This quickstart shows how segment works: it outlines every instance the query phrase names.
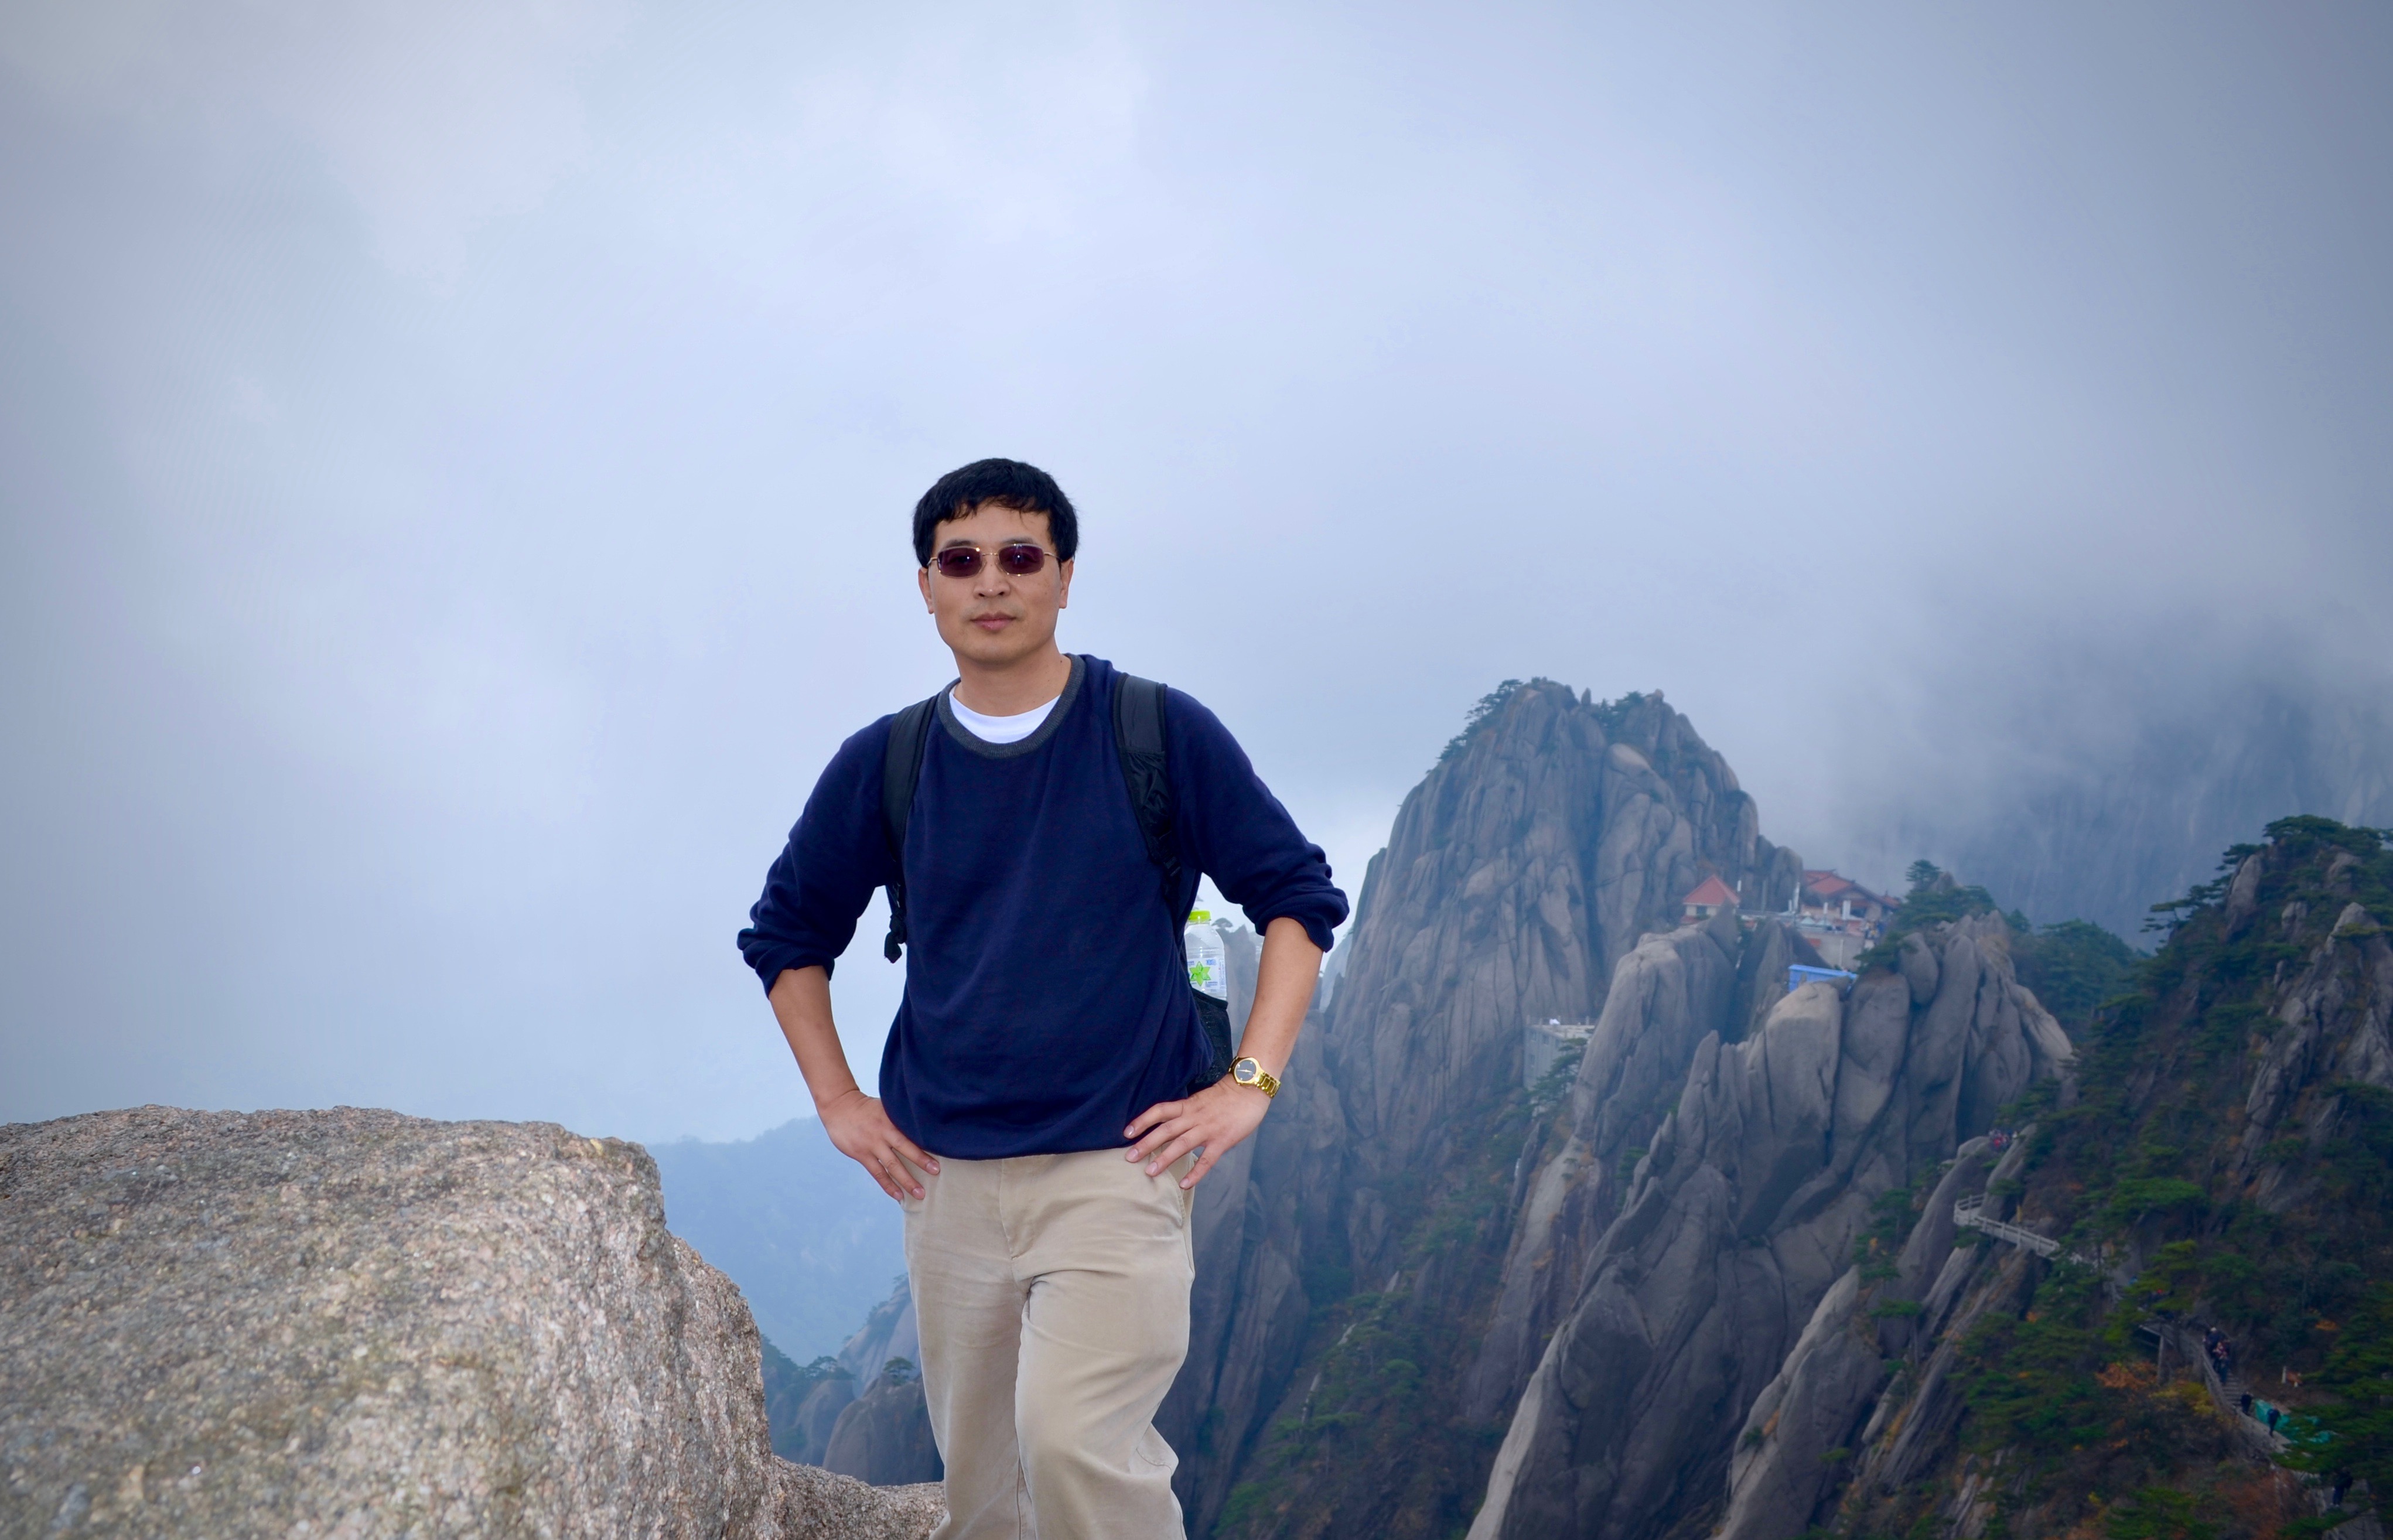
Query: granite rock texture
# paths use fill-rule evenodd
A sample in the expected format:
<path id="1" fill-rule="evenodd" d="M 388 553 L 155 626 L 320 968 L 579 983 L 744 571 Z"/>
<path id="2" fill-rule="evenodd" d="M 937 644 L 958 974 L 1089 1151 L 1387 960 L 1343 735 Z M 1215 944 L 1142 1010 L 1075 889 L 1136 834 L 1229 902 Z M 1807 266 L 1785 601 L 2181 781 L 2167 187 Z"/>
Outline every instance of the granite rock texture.
<path id="1" fill-rule="evenodd" d="M 791 1418 L 789 1443 L 783 1450 L 788 1458 L 804 1464 L 822 1466 L 842 1413 L 857 1399 L 854 1377 L 842 1376 L 827 1378 L 816 1384 L 798 1405 Z"/>
<path id="2" fill-rule="evenodd" d="M 1915 1251 L 1924 1256 L 1940 1245 L 1945 1256 L 1920 1300 L 1924 1312 L 1907 1324 L 1907 1338 L 1893 1345 L 1919 1362 L 1905 1389 L 1877 1396 L 1860 1437 L 1849 1445 L 1859 1452 L 1847 1489 L 1890 1494 L 1949 1455 L 1967 1404 L 1959 1373 L 1962 1350 L 1973 1327 L 1986 1316 L 2022 1310 L 2042 1263 L 2032 1252 L 1997 1245 L 1953 1246 L 1948 1213 L 1924 1212 L 1922 1229 L 1939 1226 L 1924 1246 L 1916 1234 L 1904 1253 L 1904 1283 L 1908 1287 Z M 2031 1146 L 2021 1138 L 1984 1174 L 1982 1144 L 1966 1145 L 1955 1168 L 1962 1181 L 1939 1191 L 1938 1197 L 1960 1195 L 2016 1179 Z M 1803 1526 L 1790 1512 L 1775 1513 L 1751 1501 L 1742 1505 L 1753 1516 L 1744 1528 L 1749 1535 L 1794 1534 Z M 1988 1203 L 1993 1218 L 2017 1219 L 2015 1199 L 1996 1196 Z M 1824 1488 L 1814 1499 L 1813 1512 L 1823 1509 L 1832 1493 Z"/>
<path id="3" fill-rule="evenodd" d="M 2350 1156 L 2349 1122 L 2368 1099 L 2361 1089 L 2393 1090 L 2393 948 L 2383 927 L 2382 889 L 2360 886 L 2360 858 L 2335 841 L 2320 849 L 2297 832 L 2244 856 L 2216 898 L 2185 917 L 2163 952 L 2162 985 L 2138 989 L 2150 1036 L 2084 1068 L 2090 1101 L 2137 1142 L 2157 1129 L 2202 1128 L 2193 1169 L 2209 1169 L 2212 1190 L 2282 1214 L 2287 1229 L 2337 1230 L 2348 1195 L 2321 1167 Z M 1850 1479 L 1813 1501 L 1811 1517 L 1851 1533 L 1905 1533 L 1926 1519 L 1942 1534 L 2056 1534 L 2086 1524 L 2070 1514 L 2071 1488 L 2037 1493 L 1960 1433 L 1967 1409 L 1961 1351 L 1981 1324 L 2026 1316 L 2053 1263 L 2020 1246 L 1950 1246 L 1903 1338 L 1885 1338 L 1902 1367 L 1876 1396 L 1851 1448 Z M 2049 1148 L 2025 1135 L 2012 1142 L 1987 1181 L 1989 1213 L 2067 1242 L 2103 1270 L 2107 1288 L 2125 1289 L 2189 1229 L 2185 1222 L 2121 1225 L 2077 1201 L 2090 1172 L 2063 1130 Z M 2155 1366 L 2198 1364 L 2206 1324 L 2243 1335 L 2234 1317 L 2211 1301 L 2167 1326 Z M 2180 1120 L 2189 1079 L 2181 1034 L 2197 1023 L 2204 1032 L 2230 1029 L 2205 1051 L 2242 1073 L 2201 1087 L 2192 1120 Z M 2265 1463 L 2274 1451 L 2254 1422 L 2230 1416 L 2216 1428 L 2243 1456 Z M 1786 1540 L 1804 1527 L 1800 1512 L 1770 1521 L 1754 1504 L 1757 1523 L 1734 1529 L 1740 1540 Z M 2205 1440 L 2177 1455 L 2177 1481 L 2212 1468 L 2219 1450 Z M 1907 1282 L 1916 1250 L 1924 1262 L 1944 1237 L 1916 1233 L 1903 1260 Z M 1921 1233 L 1942 1217 L 1941 1191 L 1921 1212 Z M 2254 943 L 2269 948 L 2269 961 L 2253 966 Z M 2220 1004 L 2259 1011 L 2221 1017 Z"/>
<path id="4" fill-rule="evenodd" d="M 900 1486 L 942 1481 L 945 1472 L 928 1416 L 924 1388 L 915 1374 L 885 1373 L 842 1410 L 827 1442 L 822 1464 L 827 1469 L 879 1486 Z"/>
<path id="5" fill-rule="evenodd" d="M 1721 913 L 1707 925 L 1647 935 L 1620 963 L 1571 1089 L 1569 1133 L 1551 1154 L 1536 1145 L 1525 1155 L 1499 1297 L 1465 1390 L 1470 1416 L 1484 1423 L 1507 1418 L 1549 1337 L 1576 1297 L 1597 1240 L 1618 1210 L 1620 1198 L 1704 1038 L 1734 1032 L 1740 962 L 1746 951 L 1786 951 L 1784 926 L 1765 921 L 1751 945 L 1733 914 Z M 1783 995 L 1784 961 L 1772 973 Z"/>
<path id="6" fill-rule="evenodd" d="M 1850 1450 L 1863 1444 L 1863 1421 L 1877 1405 L 1888 1377 L 1886 1365 L 1920 1337 L 1922 1315 L 1903 1315 L 1879 1307 L 1920 1305 L 1955 1254 L 1953 1207 L 1961 1197 L 1983 1193 L 1994 1162 L 1983 1136 L 1966 1142 L 1930 1194 L 1890 1278 L 1871 1281 L 1858 1265 L 1846 1272 L 1822 1299 L 1782 1367 L 1748 1410 L 1732 1458 L 1726 1512 L 1716 1533 L 1723 1540 L 1785 1540 L 1833 1510 L 1832 1499 L 1849 1473 Z M 1953 1301 L 1947 1292 L 1929 1326 L 1941 1329 Z"/>
<path id="7" fill-rule="evenodd" d="M 1657 693 L 1602 704 L 1542 679 L 1505 693 L 1405 800 L 1385 849 L 1369 865 L 1330 1002 L 1309 1021 L 1269 1119 L 1199 1187 L 1194 1218 L 1197 1269 L 1189 1358 L 1157 1422 L 1183 1459 L 1175 1481 L 1196 1534 L 1208 1533 L 1236 1483 L 1253 1478 L 1276 1415 L 1304 1396 L 1297 1367 L 1325 1349 L 1322 1322 L 1345 1289 L 1377 1286 L 1400 1272 L 1416 1212 L 1406 1197 L 1476 1155 L 1456 1145 L 1457 1131 L 1519 1094 L 1523 1027 L 1530 1019 L 1598 1020 L 1619 969 L 1650 933 L 1677 930 L 1682 894 L 1717 872 L 1759 910 L 1782 908 L 1799 876 L 1799 859 L 1759 837 L 1758 813 L 1727 764 Z M 1345 1474 L 1355 1489 L 1321 1494 L 1330 1535 L 1384 1533 L 1394 1498 L 1387 1483 L 1357 1465 Z M 1465 1319 L 1486 1306 L 1474 1281 L 1413 1277 L 1411 1299 L 1423 1320 Z M 1534 1323 L 1519 1329 L 1488 1375 L 1485 1399 L 1498 1423 L 1537 1346 Z M 1722 967 L 1700 964 L 1705 988 L 1738 999 L 1740 950 Z M 1552 1312 L 1551 1290 L 1529 1289 Z"/>
<path id="8" fill-rule="evenodd" d="M 756 1329 L 736 1288 L 666 1230 L 655 1167 L 641 1147 L 538 1124 L 435 1123 L 367 1109 L 215 1115 L 150 1106 L 0 1129 L 0 1533 L 294 1537 L 455 1533 L 561 1536 L 921 1537 L 937 1519 L 937 1488 L 883 1491 L 774 1458 L 767 1444 Z"/>
<path id="9" fill-rule="evenodd" d="M 1808 984 L 1776 1002 L 1760 1031 L 1738 1044 L 1705 1038 L 1621 1207 L 1583 1268 L 1586 1281 L 1518 1403 L 1471 1532 L 1472 1540 L 1651 1540 L 1727 1498 L 1734 1444 L 1765 1394 L 1799 1403 L 1827 1450 L 1878 1389 L 1876 1367 L 1842 1346 L 1861 1291 L 1850 1259 L 1876 1196 L 1932 1174 L 2037 1077 L 2060 1073 L 2072 1051 L 2059 1026 L 2012 974 L 2004 920 L 1988 914 L 1907 936 L 1903 972 L 1869 973 L 1844 998 L 1826 984 Z M 1804 1520 L 1772 1507 L 1791 1536 Z M 1840 1286 L 1854 1300 L 1821 1306 Z M 1911 1286 L 1934 1275 L 1923 1257 Z"/>

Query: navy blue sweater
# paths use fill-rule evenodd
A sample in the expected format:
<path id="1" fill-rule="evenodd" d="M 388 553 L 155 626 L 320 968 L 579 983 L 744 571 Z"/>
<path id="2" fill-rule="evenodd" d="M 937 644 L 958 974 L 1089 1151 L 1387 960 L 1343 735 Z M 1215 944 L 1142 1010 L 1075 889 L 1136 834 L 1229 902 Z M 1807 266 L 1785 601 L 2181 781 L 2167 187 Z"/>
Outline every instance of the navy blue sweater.
<path id="1" fill-rule="evenodd" d="M 909 939 L 905 992 L 882 1058 L 880 1090 L 894 1124 L 932 1154 L 971 1159 L 1122 1147 L 1128 1121 L 1154 1103 L 1179 1097 L 1210 1060 L 1183 967 L 1179 935 L 1201 870 L 1262 929 L 1279 917 L 1296 918 L 1325 950 L 1348 910 L 1320 848 L 1307 842 L 1218 718 L 1184 693 L 1167 692 L 1166 743 L 1183 881 L 1168 902 L 1134 817 L 1112 733 L 1114 668 L 1100 659 L 1075 657 L 1070 681 L 1040 730 L 1015 745 L 976 740 L 953 719 L 944 692 L 928 739 L 905 843 Z M 833 966 L 874 891 L 893 876 L 882 815 L 882 766 L 892 719 L 885 716 L 846 740 L 823 773 L 740 935 L 741 952 L 768 991 L 784 969 Z"/>

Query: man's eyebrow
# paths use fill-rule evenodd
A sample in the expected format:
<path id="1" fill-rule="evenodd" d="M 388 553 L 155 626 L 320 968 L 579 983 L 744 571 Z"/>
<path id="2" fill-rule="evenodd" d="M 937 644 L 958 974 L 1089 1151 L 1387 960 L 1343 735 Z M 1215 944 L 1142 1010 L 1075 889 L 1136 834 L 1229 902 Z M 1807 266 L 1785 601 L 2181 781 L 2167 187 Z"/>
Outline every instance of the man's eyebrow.
<path id="1" fill-rule="evenodd" d="M 977 548 L 976 542 L 968 537 L 959 535 L 948 539 L 940 548 L 944 550 L 961 547 Z"/>

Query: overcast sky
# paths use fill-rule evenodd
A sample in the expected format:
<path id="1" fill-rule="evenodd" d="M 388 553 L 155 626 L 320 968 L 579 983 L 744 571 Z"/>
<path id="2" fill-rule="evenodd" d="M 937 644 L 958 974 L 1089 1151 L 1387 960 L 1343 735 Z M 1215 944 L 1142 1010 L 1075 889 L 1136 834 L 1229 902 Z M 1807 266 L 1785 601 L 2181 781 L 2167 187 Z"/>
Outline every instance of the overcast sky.
<path id="1" fill-rule="evenodd" d="M 1736 765 L 1770 834 L 1821 865 L 1880 851 L 1886 799 L 2016 752 L 2022 700 L 2101 724 L 2268 656 L 2345 679 L 2383 670 L 2393 546 L 2393 15 L 2380 6 L 857 7 L 19 0 L 0 31 L 0 1118 L 161 1101 L 201 1107 L 370 1103 L 430 1115 L 544 1117 L 629 1138 L 747 1135 L 806 1109 L 803 1090 L 731 939 L 816 774 L 842 737 L 948 677 L 914 593 L 905 516 L 935 475 L 987 453 L 1049 467 L 1081 506 L 1085 542 L 1063 639 L 1207 699 L 1351 882 L 1473 698 L 1505 677 L 1545 674 L 1607 696 L 1659 686 Z M 898 987 L 870 919 L 835 983 L 852 1051 L 872 1060 Z"/>

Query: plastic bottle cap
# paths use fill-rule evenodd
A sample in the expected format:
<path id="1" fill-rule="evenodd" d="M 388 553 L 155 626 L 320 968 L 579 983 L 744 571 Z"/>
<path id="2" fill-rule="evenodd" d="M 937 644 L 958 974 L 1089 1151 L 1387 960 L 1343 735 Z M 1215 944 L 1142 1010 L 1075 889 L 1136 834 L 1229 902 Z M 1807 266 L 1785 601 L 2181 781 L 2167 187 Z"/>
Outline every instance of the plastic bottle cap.
<path id="1" fill-rule="evenodd" d="M 1210 923 L 1211 920 L 1210 910 L 1199 908 L 1191 911 L 1188 923 L 1200 924 Z"/>

